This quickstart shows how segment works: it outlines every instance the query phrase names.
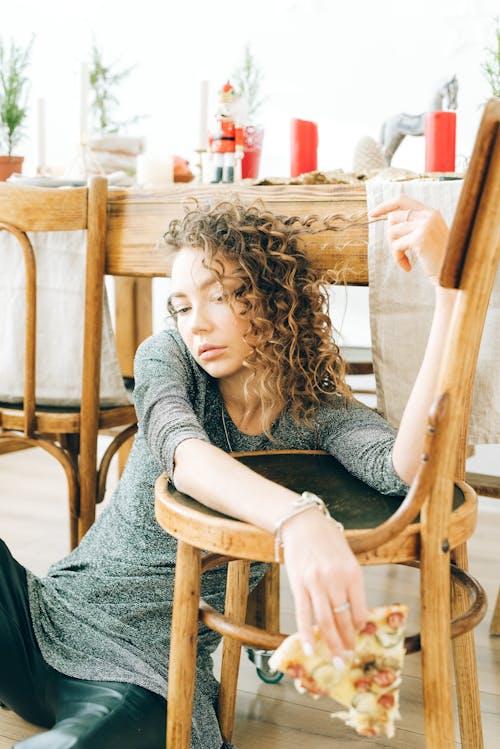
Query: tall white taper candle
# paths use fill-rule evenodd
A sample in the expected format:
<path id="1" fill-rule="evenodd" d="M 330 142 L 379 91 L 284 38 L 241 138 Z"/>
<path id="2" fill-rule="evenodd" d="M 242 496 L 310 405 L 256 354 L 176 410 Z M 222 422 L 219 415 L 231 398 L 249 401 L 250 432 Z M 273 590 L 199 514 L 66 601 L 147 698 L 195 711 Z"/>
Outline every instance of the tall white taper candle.
<path id="1" fill-rule="evenodd" d="M 89 74 L 88 65 L 86 62 L 82 62 L 81 67 L 81 85 L 80 108 L 80 145 L 87 145 L 88 141 L 88 106 L 89 84 Z"/>
<path id="2" fill-rule="evenodd" d="M 37 99 L 37 174 L 43 174 L 46 164 L 46 141 L 45 118 L 45 100 L 41 97 Z"/>
<path id="3" fill-rule="evenodd" d="M 202 80 L 200 84 L 200 98 L 199 141 L 199 149 L 206 150 L 208 145 L 208 127 L 207 123 L 208 107 L 208 80 Z"/>

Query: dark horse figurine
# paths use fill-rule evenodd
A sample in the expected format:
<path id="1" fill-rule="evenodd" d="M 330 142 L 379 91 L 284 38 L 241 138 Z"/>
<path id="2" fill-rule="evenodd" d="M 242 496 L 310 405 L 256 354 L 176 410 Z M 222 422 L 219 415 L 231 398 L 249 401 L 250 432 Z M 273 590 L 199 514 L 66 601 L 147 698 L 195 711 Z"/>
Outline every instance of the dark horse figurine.
<path id="1" fill-rule="evenodd" d="M 388 117 L 384 122 L 381 129 L 379 146 L 387 167 L 390 165 L 394 154 L 406 135 L 418 136 L 424 134 L 424 114 L 412 115 L 404 113 L 400 113 Z M 441 84 L 434 94 L 427 111 L 438 111 L 444 109 L 455 110 L 457 105 L 458 81 L 455 75 Z"/>

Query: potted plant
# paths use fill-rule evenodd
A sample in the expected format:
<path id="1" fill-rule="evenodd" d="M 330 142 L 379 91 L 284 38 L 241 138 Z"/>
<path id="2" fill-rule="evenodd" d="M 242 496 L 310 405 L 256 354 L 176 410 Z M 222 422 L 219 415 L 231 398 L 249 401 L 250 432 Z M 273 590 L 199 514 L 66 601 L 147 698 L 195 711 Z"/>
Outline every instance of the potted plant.
<path id="1" fill-rule="evenodd" d="M 121 134 L 123 128 L 140 120 L 142 116 L 136 116 L 126 120 L 118 120 L 115 115 L 120 102 L 117 90 L 132 71 L 135 66 L 119 69 L 116 62 L 106 63 L 99 48 L 94 39 L 91 50 L 91 60 L 89 68 L 89 84 L 92 97 L 91 102 L 92 128 L 94 135 L 89 144 L 91 150 L 105 173 L 123 171 L 131 177 L 135 175 L 137 155 L 144 151 L 144 140 L 139 137 L 128 136 Z"/>
<path id="2" fill-rule="evenodd" d="M 24 157 L 14 155 L 14 150 L 21 141 L 24 133 L 24 123 L 28 110 L 27 103 L 28 79 L 26 75 L 30 60 L 34 36 L 26 47 L 19 46 L 11 40 L 9 47 L 0 37 L 0 148 L 7 150 L 6 154 L 0 156 L 0 181 L 5 181 L 12 173 L 21 173 Z"/>
<path id="3" fill-rule="evenodd" d="M 500 20 L 498 17 L 495 19 L 496 25 L 495 33 L 496 37 L 496 48 L 488 48 L 486 51 L 486 58 L 482 64 L 481 69 L 491 91 L 491 96 L 496 97 L 500 97 Z"/>
<path id="4" fill-rule="evenodd" d="M 233 75 L 234 86 L 236 90 L 246 102 L 247 110 L 247 123 L 244 129 L 244 154 L 241 167 L 242 178 L 257 178 L 262 147 L 264 131 L 259 121 L 260 111 L 264 100 L 261 94 L 261 87 L 263 76 L 262 72 L 256 62 L 250 47 L 246 45 L 244 50 L 242 62 L 235 71 Z"/>

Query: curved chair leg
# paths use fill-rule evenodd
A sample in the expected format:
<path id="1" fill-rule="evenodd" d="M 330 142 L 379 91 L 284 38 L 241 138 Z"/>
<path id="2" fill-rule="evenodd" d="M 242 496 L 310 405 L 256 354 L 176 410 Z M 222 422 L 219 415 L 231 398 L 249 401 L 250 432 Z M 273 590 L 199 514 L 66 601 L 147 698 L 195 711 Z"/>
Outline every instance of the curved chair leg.
<path id="1" fill-rule="evenodd" d="M 91 433 L 82 427 L 79 456 L 78 460 L 80 481 L 80 498 L 78 524 L 78 544 L 95 520 L 96 510 L 97 488 L 97 429 Z"/>
<path id="2" fill-rule="evenodd" d="M 450 568 L 449 553 L 442 552 L 436 543 L 426 546 L 423 541 L 421 568 L 421 638 L 423 690 L 426 749 L 455 749 L 451 671 L 450 625 Z"/>
<path id="3" fill-rule="evenodd" d="M 234 724 L 235 707 L 241 648 L 241 644 L 232 638 L 224 637 L 223 644 L 221 674 L 218 713 L 219 723 L 222 737 L 225 742 L 231 743 Z M 225 614 L 237 625 L 245 623 L 248 595 L 250 562 L 241 560 L 228 563 L 225 608 Z"/>
<path id="4" fill-rule="evenodd" d="M 28 441 L 34 445 L 40 447 L 57 459 L 64 469 L 68 485 L 69 522 L 70 540 L 70 549 L 74 549 L 78 541 L 77 534 L 79 499 L 79 494 L 80 490 L 78 468 L 78 449 L 74 450 L 74 446 L 75 442 L 71 440 L 72 435 L 63 435 L 58 436 L 59 444 L 48 439 L 36 438 Z"/>
<path id="5" fill-rule="evenodd" d="M 118 451 L 118 476 L 121 477 L 129 456 L 133 443 L 132 439 L 130 439 L 121 446 Z"/>
<path id="6" fill-rule="evenodd" d="M 500 587 L 498 591 L 495 607 L 490 625 L 490 630 L 489 632 L 490 636 L 500 636 Z"/>
<path id="7" fill-rule="evenodd" d="M 78 529 L 80 509 L 80 468 L 79 464 L 80 444 L 80 439 L 78 434 L 67 433 L 58 435 L 59 442 L 61 446 L 69 455 L 73 463 L 75 471 L 76 481 L 73 487 L 70 486 L 69 507 L 69 517 L 70 549 L 72 550 L 78 545 L 80 538 L 78 533 Z"/>
<path id="8" fill-rule="evenodd" d="M 480 700 L 474 638 L 473 631 L 471 631 L 452 640 L 456 684 L 456 688 L 462 749 L 482 749 L 483 745 Z M 452 585 L 452 619 L 465 611 L 468 605 L 467 595 L 462 586 Z M 453 550 L 453 558 L 457 565 L 464 570 L 468 569 L 467 545 L 463 544 Z"/>
<path id="9" fill-rule="evenodd" d="M 70 550 L 75 549 L 79 542 L 78 535 L 78 517 L 72 513 L 70 508 L 69 526 L 70 540 Z M 79 503 L 79 487 L 74 499 L 76 503 Z"/>
<path id="10" fill-rule="evenodd" d="M 265 627 L 269 632 L 274 633 L 280 632 L 280 564 L 276 563 L 272 563 L 270 569 L 265 577 Z"/>
<path id="11" fill-rule="evenodd" d="M 167 712 L 167 735 L 166 746 L 170 749 L 189 749 L 190 744 L 191 722 L 195 682 L 199 600 L 201 567 L 199 550 L 179 540 L 177 554 L 174 593 L 168 683 Z"/>

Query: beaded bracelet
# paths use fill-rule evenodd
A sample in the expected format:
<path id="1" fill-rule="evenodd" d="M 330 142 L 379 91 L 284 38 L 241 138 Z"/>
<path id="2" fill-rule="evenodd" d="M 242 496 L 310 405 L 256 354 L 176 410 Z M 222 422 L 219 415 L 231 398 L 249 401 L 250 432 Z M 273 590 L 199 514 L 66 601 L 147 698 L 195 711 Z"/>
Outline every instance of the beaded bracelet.
<path id="1" fill-rule="evenodd" d="M 331 515 L 323 500 L 316 495 L 305 490 L 301 495 L 292 501 L 290 505 L 291 509 L 277 521 L 274 527 L 275 545 L 275 558 L 276 562 L 280 563 L 280 552 L 282 545 L 282 527 L 288 520 L 305 511 L 312 508 L 317 508 L 329 519 L 335 524 L 340 531 L 344 530 L 343 526 L 340 522 L 335 520 Z"/>

